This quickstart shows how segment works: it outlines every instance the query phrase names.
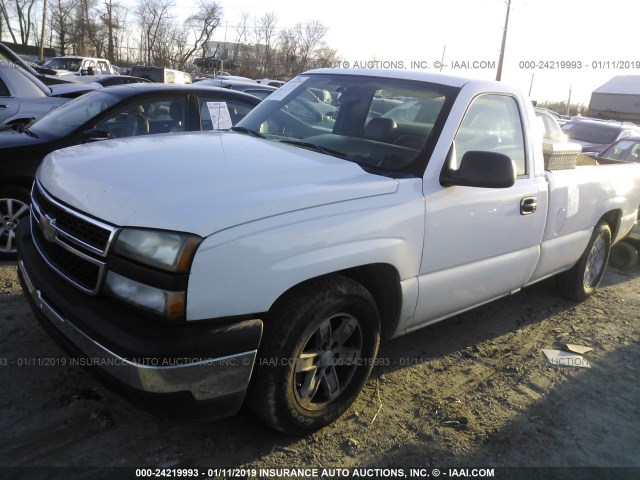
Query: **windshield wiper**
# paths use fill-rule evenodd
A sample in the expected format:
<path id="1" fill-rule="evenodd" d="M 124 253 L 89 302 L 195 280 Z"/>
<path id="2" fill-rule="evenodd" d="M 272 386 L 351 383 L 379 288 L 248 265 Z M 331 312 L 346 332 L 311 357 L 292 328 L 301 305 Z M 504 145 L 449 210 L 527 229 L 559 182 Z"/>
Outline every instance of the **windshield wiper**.
<path id="1" fill-rule="evenodd" d="M 259 138 L 266 138 L 265 136 L 260 133 L 254 130 L 248 129 L 250 128 L 242 127 L 235 126 L 231 128 L 231 130 L 236 132 L 248 134 L 254 137 Z"/>
<path id="2" fill-rule="evenodd" d="M 346 158 L 347 154 L 333 149 L 327 148 L 308 142 L 296 140 L 278 140 L 279 142 L 313 150 L 327 155 L 340 157 L 341 158 Z"/>

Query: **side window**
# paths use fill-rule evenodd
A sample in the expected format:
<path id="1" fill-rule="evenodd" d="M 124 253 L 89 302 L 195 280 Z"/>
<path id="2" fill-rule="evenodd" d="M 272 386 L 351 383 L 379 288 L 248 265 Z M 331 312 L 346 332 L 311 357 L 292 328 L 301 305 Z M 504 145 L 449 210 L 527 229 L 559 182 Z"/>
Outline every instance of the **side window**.
<path id="1" fill-rule="evenodd" d="M 7 86 L 3 80 L 1 78 L 0 80 L 0 96 L 5 97 L 11 96 L 10 92 Z"/>
<path id="2" fill-rule="evenodd" d="M 212 130 L 214 129 L 208 104 L 219 104 L 223 103 L 226 104 L 232 127 L 234 126 L 252 110 L 253 106 L 237 100 L 226 100 L 218 98 L 212 98 L 200 97 L 200 117 L 202 128 L 202 130 Z M 225 126 L 222 117 L 220 117 L 220 123 L 216 124 L 221 128 Z"/>
<path id="3" fill-rule="evenodd" d="M 486 151 L 505 154 L 511 158 L 515 165 L 517 176 L 526 174 L 526 166 L 523 131 L 517 103 L 514 98 L 504 95 L 490 95 L 476 97 L 467 111 L 455 138 L 456 156 L 458 163 L 466 151 Z"/>
<path id="4" fill-rule="evenodd" d="M 180 132 L 186 130 L 186 96 L 150 100 L 146 99 L 130 103 L 124 108 L 111 115 L 96 125 L 96 128 L 109 132 L 112 138 L 119 138 L 149 134 Z"/>

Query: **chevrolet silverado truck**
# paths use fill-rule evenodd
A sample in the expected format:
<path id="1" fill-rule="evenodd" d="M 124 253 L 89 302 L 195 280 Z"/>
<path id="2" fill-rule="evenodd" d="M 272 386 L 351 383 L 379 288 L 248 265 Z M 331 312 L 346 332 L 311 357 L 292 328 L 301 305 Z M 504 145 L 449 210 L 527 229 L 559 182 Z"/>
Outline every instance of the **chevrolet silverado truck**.
<path id="1" fill-rule="evenodd" d="M 42 326 L 70 352 L 116 383 L 141 394 L 206 406 L 213 415 L 233 414 L 245 401 L 269 425 L 288 434 L 304 434 L 327 425 L 341 415 L 355 399 L 376 363 L 380 338 L 398 337 L 556 275 L 559 292 L 579 302 L 592 295 L 604 274 L 611 245 L 631 231 L 640 203 L 640 165 L 592 165 L 553 171 L 545 170 L 541 135 L 529 99 L 505 84 L 416 72 L 321 69 L 301 74 L 273 93 L 231 130 L 123 139 L 61 149 L 47 156 L 39 168 L 32 191 L 31 219 L 17 228 L 19 274 L 24 292 Z M 329 119 L 302 98 L 311 89 L 330 93 L 336 112 Z M 381 114 L 370 107 L 383 98 L 400 106 Z"/>

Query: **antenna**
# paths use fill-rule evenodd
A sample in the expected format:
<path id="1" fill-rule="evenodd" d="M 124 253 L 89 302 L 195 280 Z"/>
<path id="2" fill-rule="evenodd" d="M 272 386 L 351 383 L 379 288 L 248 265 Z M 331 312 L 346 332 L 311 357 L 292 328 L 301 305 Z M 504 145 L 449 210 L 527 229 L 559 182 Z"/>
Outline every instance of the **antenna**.
<path id="1" fill-rule="evenodd" d="M 507 34 L 511 0 L 508 0 L 507 9 L 502 41 L 501 46 L 498 68 L 496 76 L 496 80 L 500 82 L 502 74 L 503 60 L 505 51 Z"/>

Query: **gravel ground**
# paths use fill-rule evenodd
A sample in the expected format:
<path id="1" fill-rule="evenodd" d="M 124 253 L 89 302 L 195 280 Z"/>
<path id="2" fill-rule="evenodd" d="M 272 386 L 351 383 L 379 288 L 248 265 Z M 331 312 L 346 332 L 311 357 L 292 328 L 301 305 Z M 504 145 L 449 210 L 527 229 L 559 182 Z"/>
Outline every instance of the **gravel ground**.
<path id="1" fill-rule="evenodd" d="M 512 296 L 382 345 L 380 355 L 388 365 L 376 367 L 364 390 L 350 410 L 336 423 L 305 438 L 287 437 L 267 429 L 247 411 L 220 421 L 186 421 L 142 410 L 106 388 L 81 368 L 57 365 L 67 357 L 40 328 L 21 293 L 13 262 L 0 263 L 0 465 L 2 478 L 50 478 L 99 475 L 96 470 L 30 470 L 25 467 L 227 468 L 255 469 L 260 478 L 302 478 L 306 475 L 288 476 L 259 469 L 310 468 L 407 468 L 444 469 L 445 478 L 462 468 L 537 467 L 543 478 L 568 478 L 573 470 L 540 471 L 540 467 L 637 467 L 623 470 L 582 470 L 579 478 L 640 478 L 640 267 L 625 272 L 609 268 L 600 290 L 590 300 L 577 305 L 556 295 L 553 281 L 544 282 Z M 566 342 L 594 348 L 584 355 L 593 368 L 564 367 L 550 364 L 541 349 L 562 347 Z M 26 358 L 49 358 L 54 365 L 23 366 Z"/>

